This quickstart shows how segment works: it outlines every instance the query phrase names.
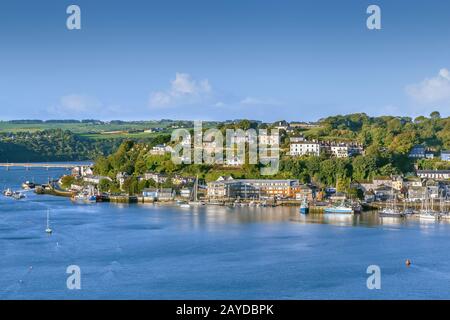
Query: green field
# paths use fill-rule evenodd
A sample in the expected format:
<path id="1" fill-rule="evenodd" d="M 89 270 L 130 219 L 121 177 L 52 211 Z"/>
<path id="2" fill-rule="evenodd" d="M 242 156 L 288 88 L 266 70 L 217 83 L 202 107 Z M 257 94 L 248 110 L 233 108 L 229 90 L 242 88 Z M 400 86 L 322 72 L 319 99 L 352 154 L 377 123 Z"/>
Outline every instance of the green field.
<path id="1" fill-rule="evenodd" d="M 129 123 L 117 124 L 106 123 L 102 124 L 80 123 L 34 123 L 30 124 L 26 123 L 13 123 L 0 121 L 0 132 L 31 132 L 49 129 L 59 129 L 68 130 L 78 134 L 91 134 L 114 131 L 121 131 L 144 130 L 155 128 L 167 128 L 168 123 L 154 122 Z"/>

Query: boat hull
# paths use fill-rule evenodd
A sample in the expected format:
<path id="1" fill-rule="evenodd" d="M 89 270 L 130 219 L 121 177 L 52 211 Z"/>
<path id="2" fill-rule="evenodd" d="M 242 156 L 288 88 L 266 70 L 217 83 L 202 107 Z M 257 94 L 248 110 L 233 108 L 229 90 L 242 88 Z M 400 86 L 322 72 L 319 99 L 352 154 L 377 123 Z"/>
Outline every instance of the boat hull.
<path id="1" fill-rule="evenodd" d="M 301 207 L 299 210 L 300 213 L 303 214 L 308 214 L 309 212 L 309 208 L 307 207 Z"/>
<path id="2" fill-rule="evenodd" d="M 323 211 L 326 213 L 330 213 L 345 214 L 352 214 L 355 212 L 351 209 L 347 209 L 333 208 L 327 208 Z"/>

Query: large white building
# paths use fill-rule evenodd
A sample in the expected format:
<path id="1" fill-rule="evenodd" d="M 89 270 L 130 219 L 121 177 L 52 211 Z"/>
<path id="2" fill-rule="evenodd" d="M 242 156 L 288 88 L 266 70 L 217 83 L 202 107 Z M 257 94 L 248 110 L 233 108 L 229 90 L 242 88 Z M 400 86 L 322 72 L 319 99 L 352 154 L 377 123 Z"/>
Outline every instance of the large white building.
<path id="1" fill-rule="evenodd" d="M 320 155 L 320 151 L 321 147 L 319 143 L 315 141 L 302 141 L 304 142 L 291 143 L 290 146 L 290 155 L 293 156 L 311 155 L 318 156 Z"/>
<path id="2" fill-rule="evenodd" d="M 330 148 L 331 154 L 336 157 L 339 158 L 344 158 L 349 156 L 349 147 L 346 145 L 332 145 Z"/>

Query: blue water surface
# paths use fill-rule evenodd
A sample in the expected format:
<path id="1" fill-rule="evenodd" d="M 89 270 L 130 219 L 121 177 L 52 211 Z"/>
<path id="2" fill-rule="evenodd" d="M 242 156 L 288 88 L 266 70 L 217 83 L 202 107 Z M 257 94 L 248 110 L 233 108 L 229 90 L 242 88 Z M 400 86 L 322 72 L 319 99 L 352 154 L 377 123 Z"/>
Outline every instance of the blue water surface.
<path id="1" fill-rule="evenodd" d="M 300 216 L 295 208 L 232 208 L 209 206 L 188 209 L 175 206 L 146 204 L 124 205 L 101 203 L 90 205 L 73 204 L 68 198 L 38 195 L 28 191 L 26 199 L 18 201 L 0 195 L 0 299 L 383 299 L 450 299 L 450 224 L 412 220 L 382 219 L 374 213 L 351 216 L 316 215 Z M 34 169 L 12 168 L 9 172 L 0 167 L 0 188 L 19 189 L 22 181 L 31 180 L 41 183 L 65 173 L 64 169 Z M 381 290 L 369 290 L 366 285 L 368 265 L 378 265 L 381 270 Z M 70 275 L 65 272 L 69 265 L 78 265 L 81 271 L 81 290 L 69 290 L 65 282 Z M 49 212 L 53 235 L 45 234 L 47 209 Z M 411 267 L 406 267 L 405 259 L 411 259 Z"/>

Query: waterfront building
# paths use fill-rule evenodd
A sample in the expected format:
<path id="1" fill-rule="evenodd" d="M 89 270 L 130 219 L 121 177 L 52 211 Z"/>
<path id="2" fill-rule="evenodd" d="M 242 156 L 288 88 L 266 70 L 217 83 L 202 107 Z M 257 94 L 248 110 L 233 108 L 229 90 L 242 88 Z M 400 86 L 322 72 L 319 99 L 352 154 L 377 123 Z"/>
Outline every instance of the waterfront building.
<path id="1" fill-rule="evenodd" d="M 391 187 L 392 185 L 392 179 L 389 177 L 377 177 L 370 181 L 359 182 L 358 188 L 365 192 L 369 191 L 374 190 L 381 186 L 387 186 Z"/>
<path id="2" fill-rule="evenodd" d="M 142 196 L 145 198 L 143 199 L 148 198 L 152 200 L 165 201 L 170 201 L 174 199 L 175 194 L 172 188 L 163 188 L 159 189 L 155 188 L 145 188 L 142 193 Z"/>
<path id="3" fill-rule="evenodd" d="M 297 193 L 295 195 L 296 200 L 301 200 L 305 198 L 309 201 L 313 201 L 315 197 L 315 188 L 311 185 L 300 185 L 299 184 Z"/>
<path id="4" fill-rule="evenodd" d="M 373 190 L 376 202 L 377 201 L 385 201 L 390 200 L 392 199 L 393 189 L 391 186 L 387 185 L 381 185 L 379 186 Z"/>
<path id="5" fill-rule="evenodd" d="M 219 179 L 213 182 L 209 182 L 207 186 L 207 196 L 210 198 L 232 198 L 249 199 L 272 198 L 276 197 L 283 198 L 294 198 L 296 194 L 302 192 L 302 190 L 298 180 L 293 179 L 283 180 L 255 179 L 236 179 L 219 177 Z"/>
<path id="6" fill-rule="evenodd" d="M 418 170 L 417 172 L 417 176 L 421 178 L 435 179 L 438 180 L 445 180 L 450 179 L 450 170 Z"/>
<path id="7" fill-rule="evenodd" d="M 450 161 L 450 150 L 444 150 L 446 151 L 441 151 L 441 160 L 446 161 Z"/>
<path id="8" fill-rule="evenodd" d="M 180 191 L 180 195 L 182 198 L 189 199 L 191 195 L 191 189 L 187 188 L 182 188 Z"/>
<path id="9" fill-rule="evenodd" d="M 404 186 L 404 180 L 402 176 L 395 176 L 393 177 L 392 178 L 392 184 L 391 182 L 392 188 L 393 188 L 398 191 L 400 191 Z"/>
<path id="10" fill-rule="evenodd" d="M 408 193 L 407 197 L 408 201 L 412 202 L 416 202 L 424 200 L 425 198 L 427 188 L 422 186 L 412 186 L 408 188 Z"/>

